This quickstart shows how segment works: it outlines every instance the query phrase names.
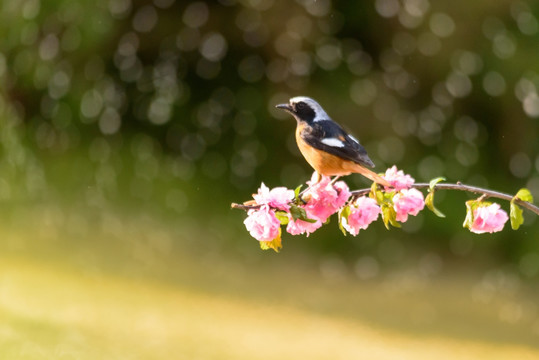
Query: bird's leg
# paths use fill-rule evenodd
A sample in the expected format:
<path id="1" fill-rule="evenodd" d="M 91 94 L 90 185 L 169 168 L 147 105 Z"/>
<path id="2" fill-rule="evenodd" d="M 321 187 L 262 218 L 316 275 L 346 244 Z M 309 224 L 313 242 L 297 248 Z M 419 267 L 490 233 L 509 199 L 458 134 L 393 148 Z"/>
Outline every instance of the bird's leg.
<path id="1" fill-rule="evenodd" d="M 330 184 L 333 186 L 336 182 L 336 181 L 342 176 L 338 175 L 336 176 L 331 180 Z"/>
<path id="2" fill-rule="evenodd" d="M 303 195 L 307 192 L 309 191 L 312 186 L 312 185 L 308 187 L 305 190 L 301 191 L 298 197 L 305 203 L 307 202 L 304 200 L 303 199 Z M 322 177 L 322 175 L 320 173 L 316 172 L 317 176 L 317 180 L 316 181 L 313 185 L 319 183 L 321 181 Z"/>

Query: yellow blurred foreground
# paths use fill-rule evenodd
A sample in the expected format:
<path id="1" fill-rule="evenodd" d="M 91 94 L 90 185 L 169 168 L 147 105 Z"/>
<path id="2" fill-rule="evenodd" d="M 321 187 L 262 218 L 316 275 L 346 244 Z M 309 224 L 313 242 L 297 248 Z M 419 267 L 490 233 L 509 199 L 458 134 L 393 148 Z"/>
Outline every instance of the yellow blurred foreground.
<path id="1" fill-rule="evenodd" d="M 277 298 L 273 304 L 235 296 L 216 296 L 210 289 L 196 290 L 165 283 L 157 283 L 148 279 L 132 279 L 100 274 L 86 274 L 71 268 L 13 258 L 0 261 L 0 358 L 9 359 L 361 359 L 539 359 L 539 349 L 522 345 L 475 341 L 430 334 L 407 334 L 402 331 L 372 327 L 365 322 L 327 315 L 280 304 Z"/>

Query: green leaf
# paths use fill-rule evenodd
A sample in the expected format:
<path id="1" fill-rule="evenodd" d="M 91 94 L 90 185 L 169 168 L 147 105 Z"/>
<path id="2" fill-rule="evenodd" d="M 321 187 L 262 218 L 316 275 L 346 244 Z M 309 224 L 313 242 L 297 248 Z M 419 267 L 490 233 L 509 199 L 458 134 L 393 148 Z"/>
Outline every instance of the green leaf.
<path id="1" fill-rule="evenodd" d="M 343 207 L 341 211 L 339 213 L 338 218 L 339 228 L 345 236 L 347 236 L 347 232 L 343 225 L 342 226 L 343 219 L 346 219 L 347 220 L 351 212 L 350 206 L 348 205 L 344 207 Z"/>
<path id="2" fill-rule="evenodd" d="M 379 191 L 378 184 L 374 182 L 373 182 L 371 186 L 371 191 L 369 195 L 372 198 L 376 200 L 379 205 L 380 205 L 383 203 L 384 199 L 384 194 L 380 189 Z"/>
<path id="3" fill-rule="evenodd" d="M 429 210 L 430 210 L 437 216 L 443 218 L 446 216 L 433 205 L 434 199 L 434 191 L 430 191 L 427 195 L 425 199 L 425 204 Z"/>
<path id="4" fill-rule="evenodd" d="M 523 188 L 519 190 L 515 196 L 515 198 L 517 198 L 521 200 L 521 201 L 530 202 L 530 203 L 533 202 L 533 197 L 530 191 L 526 188 Z"/>
<path id="5" fill-rule="evenodd" d="M 263 250 L 273 249 L 274 251 L 278 253 L 282 247 L 281 239 L 280 237 L 277 239 L 275 239 L 271 241 L 261 241 L 260 244 L 260 248 Z"/>
<path id="6" fill-rule="evenodd" d="M 511 201 L 510 204 L 510 216 L 511 226 L 513 230 L 517 230 L 522 224 L 524 220 L 522 214 L 523 212 L 521 208 L 513 201 Z"/>
<path id="7" fill-rule="evenodd" d="M 276 211 L 275 214 L 276 218 L 279 220 L 281 225 L 287 225 L 289 222 L 289 217 L 288 217 L 286 212 L 284 211 Z"/>
<path id="8" fill-rule="evenodd" d="M 301 207 L 295 205 L 291 205 L 290 209 L 290 213 L 292 216 L 294 220 L 299 220 L 297 219 L 311 223 L 314 223 L 318 220 L 308 218 L 305 209 Z"/>
<path id="9" fill-rule="evenodd" d="M 476 200 L 468 200 L 470 201 L 466 201 L 466 216 L 463 225 L 464 228 L 472 229 L 471 228 L 474 219 L 473 215 L 473 211 L 478 201 Z"/>
<path id="10" fill-rule="evenodd" d="M 447 179 L 443 177 L 438 177 L 434 179 L 432 179 L 429 183 L 429 191 L 433 191 L 436 185 L 437 184 L 442 181 L 444 181 Z"/>
<path id="11" fill-rule="evenodd" d="M 302 189 L 303 185 L 299 185 L 294 191 L 295 197 L 296 202 L 300 202 L 302 201 L 299 196 L 299 195 L 301 191 L 301 187 Z"/>
<path id="12" fill-rule="evenodd" d="M 395 227 L 400 228 L 401 226 L 396 220 L 396 212 L 394 208 L 391 204 L 385 203 L 381 206 L 382 214 L 382 218 L 385 226 L 389 231 L 390 227 L 389 226 L 390 224 Z"/>
<path id="13" fill-rule="evenodd" d="M 279 232 L 278 236 L 274 239 L 270 241 L 260 241 L 260 248 L 263 250 L 273 249 L 275 252 L 279 252 L 279 251 L 282 247 L 281 230 L 279 227 Z"/>

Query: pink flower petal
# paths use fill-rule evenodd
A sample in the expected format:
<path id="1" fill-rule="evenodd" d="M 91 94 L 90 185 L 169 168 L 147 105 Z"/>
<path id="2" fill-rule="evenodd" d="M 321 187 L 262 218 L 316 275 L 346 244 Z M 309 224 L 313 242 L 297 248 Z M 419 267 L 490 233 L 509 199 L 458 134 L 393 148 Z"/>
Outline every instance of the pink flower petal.
<path id="1" fill-rule="evenodd" d="M 306 195 L 309 199 L 305 207 L 312 217 L 319 220 L 323 223 L 333 214 L 337 212 L 341 207 L 345 205 L 351 195 L 350 191 L 345 182 L 341 181 L 336 182 L 333 186 L 331 183 L 331 178 L 323 175 L 319 182 L 316 182 L 316 178 L 313 174 L 312 180 L 307 182 L 310 187 Z"/>
<path id="2" fill-rule="evenodd" d="M 244 223 L 251 236 L 260 241 L 270 241 L 278 237 L 280 229 L 280 221 L 276 218 L 274 210 L 270 209 L 268 205 L 263 205 L 260 209 L 248 211 L 248 216 L 245 220 Z"/>
<path id="3" fill-rule="evenodd" d="M 286 229 L 287 232 L 293 235 L 297 235 L 306 233 L 308 236 L 322 226 L 322 222 L 319 220 L 313 223 L 301 220 L 296 220 L 290 219 Z"/>
<path id="4" fill-rule="evenodd" d="M 294 199 L 294 191 L 288 189 L 284 187 L 277 187 L 270 190 L 263 182 L 258 190 L 258 193 L 253 195 L 253 197 L 258 205 L 268 205 L 273 208 L 288 211 L 290 207 L 288 203 Z"/>
<path id="5" fill-rule="evenodd" d="M 509 218 L 506 212 L 502 209 L 501 209 L 499 204 L 495 203 L 487 206 L 480 206 L 474 210 L 474 220 L 469 230 L 478 234 L 489 232 L 488 233 L 498 232 L 502 230 L 505 224 Z"/>
<path id="6" fill-rule="evenodd" d="M 345 218 L 342 219 L 342 226 L 351 234 L 355 236 L 358 234 L 360 229 L 366 229 L 370 223 L 376 220 L 381 212 L 380 208 L 374 199 L 363 196 L 357 199 L 350 207 L 350 213 L 347 219 Z"/>
<path id="7" fill-rule="evenodd" d="M 408 215 L 416 215 L 424 208 L 425 204 L 423 194 L 418 190 L 413 188 L 411 189 L 406 189 L 402 190 L 396 194 L 393 198 L 393 202 L 396 213 L 396 220 L 400 222 L 406 222 L 408 218 Z"/>
<path id="8" fill-rule="evenodd" d="M 394 166 L 388 169 L 383 177 L 385 179 L 391 184 L 395 191 L 399 191 L 404 189 L 408 189 L 414 184 L 415 180 L 409 175 L 405 174 L 402 170 L 398 170 L 396 166 Z M 385 191 L 389 191 L 393 189 L 385 186 Z"/>

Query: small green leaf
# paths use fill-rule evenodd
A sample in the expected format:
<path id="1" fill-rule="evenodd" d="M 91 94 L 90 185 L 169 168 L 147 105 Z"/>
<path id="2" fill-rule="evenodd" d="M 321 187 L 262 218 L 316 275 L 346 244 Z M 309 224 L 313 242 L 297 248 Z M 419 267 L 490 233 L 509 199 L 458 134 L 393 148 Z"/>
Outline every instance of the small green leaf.
<path id="1" fill-rule="evenodd" d="M 303 185 L 299 185 L 294 191 L 295 197 L 296 202 L 302 201 L 301 200 L 300 198 L 299 195 L 301 191 L 301 187 L 302 189 Z"/>
<path id="2" fill-rule="evenodd" d="M 473 215 L 473 211 L 478 201 L 476 200 L 468 200 L 470 201 L 466 201 L 465 206 L 466 204 L 466 216 L 463 225 L 464 228 L 472 229 L 471 228 L 474 219 Z"/>
<path id="3" fill-rule="evenodd" d="M 279 227 L 279 232 L 278 236 L 274 239 L 270 241 L 260 241 L 260 248 L 263 250 L 273 249 L 275 252 L 279 252 L 279 251 L 282 247 L 281 230 Z"/>
<path id="4" fill-rule="evenodd" d="M 382 217 L 384 224 L 389 231 L 390 228 L 389 226 L 390 224 L 395 227 L 400 228 L 401 226 L 396 220 L 396 212 L 394 208 L 391 204 L 385 203 L 381 206 L 382 213 Z"/>
<path id="5" fill-rule="evenodd" d="M 446 216 L 433 205 L 434 199 L 434 191 L 432 191 L 428 193 L 425 199 L 425 204 L 429 210 L 430 210 L 437 216 L 443 218 Z"/>
<path id="6" fill-rule="evenodd" d="M 378 188 L 378 184 L 374 182 L 373 182 L 371 186 L 371 191 L 369 195 L 372 198 L 376 200 L 379 205 L 380 205 L 383 203 L 384 199 L 384 193 L 380 190 Z"/>
<path id="7" fill-rule="evenodd" d="M 289 217 L 288 217 L 286 212 L 284 211 L 276 211 L 275 214 L 276 218 L 279 220 L 281 225 L 287 225 L 289 222 Z"/>
<path id="8" fill-rule="evenodd" d="M 522 210 L 518 205 L 513 202 L 515 201 L 511 201 L 510 204 L 510 216 L 511 226 L 513 230 L 517 230 L 522 224 L 524 220 L 522 215 L 523 211 Z"/>
<path id="9" fill-rule="evenodd" d="M 339 228 L 345 236 L 347 236 L 347 232 L 342 223 L 343 223 L 343 219 L 347 220 L 349 215 L 350 215 L 351 210 L 349 205 L 344 207 L 343 207 L 341 211 L 339 213 L 338 218 Z"/>
<path id="10" fill-rule="evenodd" d="M 306 214 L 304 209 L 299 207 L 295 205 L 291 205 L 290 209 L 290 213 L 293 219 L 296 220 L 301 218 L 303 214 L 303 217 L 306 217 Z"/>
<path id="11" fill-rule="evenodd" d="M 299 220 L 297 219 L 311 223 L 315 223 L 317 220 L 312 219 L 308 218 L 305 209 L 295 205 L 291 205 L 290 209 L 290 213 L 292 216 L 294 220 Z"/>
<path id="12" fill-rule="evenodd" d="M 530 203 L 533 202 L 533 197 L 530 191 L 526 188 L 523 188 L 519 190 L 515 196 L 515 198 L 517 198 L 521 200 L 521 201 L 530 202 Z"/>
<path id="13" fill-rule="evenodd" d="M 429 191 L 433 191 L 436 185 L 437 184 L 442 181 L 444 181 L 447 179 L 443 177 L 438 177 L 434 179 L 432 179 L 429 183 Z"/>

